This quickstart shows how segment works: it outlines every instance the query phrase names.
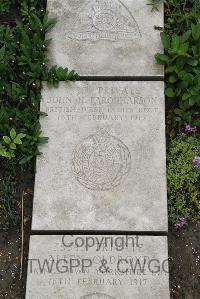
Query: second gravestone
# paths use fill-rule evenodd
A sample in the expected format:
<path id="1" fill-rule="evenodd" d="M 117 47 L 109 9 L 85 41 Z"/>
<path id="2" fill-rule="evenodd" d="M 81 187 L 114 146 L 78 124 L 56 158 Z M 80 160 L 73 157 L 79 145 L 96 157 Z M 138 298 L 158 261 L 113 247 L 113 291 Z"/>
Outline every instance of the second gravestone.
<path id="1" fill-rule="evenodd" d="M 163 11 L 162 6 L 159 11 L 152 12 L 151 7 L 147 4 L 147 0 L 74 0 L 72 1 L 68 0 L 48 0 L 47 8 L 50 13 L 50 17 L 57 17 L 57 24 L 47 36 L 52 39 L 49 55 L 51 65 L 61 65 L 75 70 L 83 76 L 163 76 L 163 68 L 156 64 L 154 57 L 155 53 L 162 51 L 160 36 L 160 31 L 155 29 L 155 26 L 163 28 Z"/>
<path id="2" fill-rule="evenodd" d="M 27 289 L 26 299 L 129 299 L 169 299 L 169 283 L 167 251 L 167 238 L 163 236 L 119 236 L 107 235 L 45 236 L 31 236 L 30 246 Z"/>
<path id="3" fill-rule="evenodd" d="M 41 111 L 47 112 L 49 116 L 42 119 L 42 127 L 44 134 L 49 137 L 49 143 L 42 148 L 43 154 L 37 161 L 37 171 L 35 189 L 32 230 L 80 230 L 153 231 L 167 231 L 166 165 L 165 156 L 165 122 L 164 99 L 164 84 L 160 82 L 107 82 L 89 82 L 61 83 L 58 89 L 50 88 L 46 86 L 43 91 L 43 97 L 41 105 Z"/>

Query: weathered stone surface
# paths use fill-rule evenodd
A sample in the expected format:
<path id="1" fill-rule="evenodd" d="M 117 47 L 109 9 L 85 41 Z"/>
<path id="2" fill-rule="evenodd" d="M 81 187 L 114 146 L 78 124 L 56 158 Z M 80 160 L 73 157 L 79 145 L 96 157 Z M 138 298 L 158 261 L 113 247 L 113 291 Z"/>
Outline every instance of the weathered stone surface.
<path id="1" fill-rule="evenodd" d="M 45 87 L 43 91 L 43 98 L 40 110 L 49 113 L 42 121 L 43 135 L 49 137 L 49 143 L 41 148 L 43 155 L 37 159 L 37 170 L 35 188 L 32 230 L 107 230 L 130 231 L 167 231 L 166 165 L 165 156 L 165 124 L 164 101 L 164 87 L 162 82 L 107 82 L 88 82 L 62 83 L 58 89 Z"/>
<path id="2" fill-rule="evenodd" d="M 155 30 L 154 26 L 163 27 L 163 11 L 162 6 L 159 12 L 152 12 L 146 0 L 105 0 L 72 0 L 74 1 L 67 0 L 63 1 L 59 0 L 48 0 L 48 9 L 50 13 L 50 17 L 57 17 L 57 23 L 55 27 L 47 37 L 52 39 L 52 43 L 50 47 L 49 56 L 52 65 L 60 65 L 74 69 L 81 75 L 90 76 L 163 76 L 163 68 L 157 65 L 154 58 L 154 54 L 162 50 L 160 39 L 159 30 Z"/>
<path id="3" fill-rule="evenodd" d="M 30 243 L 29 262 L 26 299 L 100 299 L 169 299 L 168 255 L 167 244 L 167 237 L 149 236 L 117 236 L 101 235 L 85 236 L 32 236 Z"/>

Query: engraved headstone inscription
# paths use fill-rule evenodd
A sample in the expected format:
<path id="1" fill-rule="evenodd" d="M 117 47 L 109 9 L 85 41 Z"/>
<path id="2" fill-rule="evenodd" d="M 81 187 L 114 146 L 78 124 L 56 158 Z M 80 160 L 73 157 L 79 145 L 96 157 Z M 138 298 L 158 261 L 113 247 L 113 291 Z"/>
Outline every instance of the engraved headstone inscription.
<path id="1" fill-rule="evenodd" d="M 49 137 L 49 143 L 41 148 L 43 155 L 37 159 L 37 169 L 34 200 L 32 230 L 86 230 L 149 231 L 167 231 L 166 167 L 165 154 L 165 122 L 164 99 L 164 86 L 162 82 L 95 82 L 83 81 L 74 83 L 61 83 L 58 89 L 51 88 L 46 85 L 43 91 L 41 110 L 47 113 L 47 117 L 41 119 L 43 134 Z"/>
<path id="2" fill-rule="evenodd" d="M 163 11 L 162 6 L 159 11 L 151 12 L 151 8 L 147 4 L 146 0 L 136 0 L 132 1 L 128 0 L 72 0 L 74 1 L 67 0 L 63 1 L 59 0 L 48 0 L 47 8 L 51 17 L 57 17 L 57 23 L 55 27 L 47 36 L 52 39 L 49 53 L 49 57 L 52 65 L 60 65 L 74 69 L 81 75 L 90 76 L 163 76 L 163 68 L 157 65 L 153 57 L 155 53 L 162 50 L 159 33 L 154 27 L 156 25 L 163 28 Z"/>
<path id="3" fill-rule="evenodd" d="M 167 249 L 167 237 L 152 236 L 118 235 L 84 235 L 44 236 L 31 236 L 30 246 L 28 275 L 26 299 L 50 299 L 54 298 L 59 299 L 134 299 L 169 299 L 169 283 Z"/>
<path id="4" fill-rule="evenodd" d="M 106 132 L 99 131 L 97 134 L 90 136 L 84 140 L 84 142 L 77 146 L 74 152 L 73 161 L 73 165 L 74 173 L 78 181 L 87 188 L 93 190 L 100 190 L 98 191 L 108 190 L 113 188 L 119 184 L 124 176 L 128 173 L 130 169 L 131 161 L 130 153 L 127 147 L 123 144 L 121 140 L 111 136 Z"/>

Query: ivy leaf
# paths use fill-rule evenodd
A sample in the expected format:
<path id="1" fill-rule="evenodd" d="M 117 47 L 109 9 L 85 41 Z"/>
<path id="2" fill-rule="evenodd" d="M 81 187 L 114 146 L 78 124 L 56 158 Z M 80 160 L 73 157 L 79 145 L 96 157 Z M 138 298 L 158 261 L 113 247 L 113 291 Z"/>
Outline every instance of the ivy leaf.
<path id="1" fill-rule="evenodd" d="M 195 40 L 199 40 L 200 36 L 200 24 L 195 25 L 195 24 L 190 25 L 192 26 L 192 35 L 194 39 Z"/>
<path id="2" fill-rule="evenodd" d="M 49 20 L 48 17 L 48 12 L 46 12 L 43 19 L 43 28 L 45 31 L 46 32 L 51 30 L 55 25 L 57 21 L 56 18 L 52 19 Z"/>
<path id="3" fill-rule="evenodd" d="M 192 46 L 192 51 L 194 56 L 198 55 L 199 53 L 199 47 L 197 46 Z"/>
<path id="4" fill-rule="evenodd" d="M 31 16 L 31 18 L 35 21 L 33 22 L 37 25 L 38 29 L 42 30 L 43 28 L 42 22 L 41 21 L 36 14 L 33 13 Z"/>
<path id="5" fill-rule="evenodd" d="M 3 147 L 0 143 L 0 156 L 4 156 L 5 158 L 6 154 L 6 151 L 4 147 L 4 145 Z"/>
<path id="6" fill-rule="evenodd" d="M 183 80 L 185 81 L 189 81 L 187 82 L 192 83 L 194 79 L 194 77 L 191 73 L 187 73 L 183 76 Z"/>
<path id="7" fill-rule="evenodd" d="M 16 144 L 12 142 L 12 144 L 11 142 L 9 147 L 11 148 L 9 149 L 15 150 L 16 148 Z"/>
<path id="8" fill-rule="evenodd" d="M 190 59 L 187 59 L 187 63 L 192 66 L 197 66 L 199 62 L 198 61 L 198 60 L 192 58 L 188 58 Z"/>
<path id="9" fill-rule="evenodd" d="M 20 165 L 23 165 L 29 162 L 33 157 L 34 156 L 30 156 L 22 158 L 19 162 Z"/>
<path id="10" fill-rule="evenodd" d="M 188 87 L 189 83 L 188 81 L 182 81 L 180 84 L 180 89 L 183 90 L 184 88 L 184 90 Z"/>
<path id="11" fill-rule="evenodd" d="M 170 77 L 169 75 L 168 82 L 171 83 L 175 83 L 178 79 L 175 75 L 171 75 Z"/>
<path id="12" fill-rule="evenodd" d="M 38 140 L 38 144 L 44 144 L 48 143 L 49 138 L 47 137 L 39 137 Z"/>
<path id="13" fill-rule="evenodd" d="M 14 140 L 17 134 L 16 133 L 15 129 L 13 127 L 10 132 L 10 136 L 12 140 Z"/>
<path id="14" fill-rule="evenodd" d="M 191 35 L 191 30 L 186 31 L 184 34 L 183 34 L 181 38 L 181 42 L 184 43 L 189 40 L 189 39 Z"/>
<path id="15" fill-rule="evenodd" d="M 190 94 L 187 92 L 185 92 L 182 97 L 182 100 L 185 101 L 190 98 Z"/>
<path id="16" fill-rule="evenodd" d="M 160 36 L 161 36 L 162 43 L 165 49 L 169 49 L 171 44 L 170 39 L 166 33 L 165 32 L 161 32 Z"/>
<path id="17" fill-rule="evenodd" d="M 193 98 L 191 98 L 193 97 L 189 98 L 189 105 L 192 106 L 196 103 L 195 102 Z"/>
<path id="18" fill-rule="evenodd" d="M 20 133 L 20 135 L 19 133 L 13 141 L 15 144 L 22 144 L 22 143 L 21 139 L 25 137 L 26 135 L 27 134 Z"/>
<path id="19" fill-rule="evenodd" d="M 180 43 L 180 39 L 178 35 L 177 34 L 173 34 L 172 38 L 172 42 L 171 46 L 172 48 L 177 50 L 179 47 Z"/>
<path id="20" fill-rule="evenodd" d="M 186 54 L 189 48 L 189 43 L 188 42 L 180 45 L 180 49 L 179 49 L 181 54 Z"/>
<path id="21" fill-rule="evenodd" d="M 176 61 L 176 65 L 179 71 L 182 70 L 185 64 L 186 60 L 184 57 L 178 57 Z"/>
<path id="22" fill-rule="evenodd" d="M 175 97 L 175 93 L 173 89 L 171 88 L 166 88 L 165 93 L 168 97 L 173 98 L 171 97 Z"/>
<path id="23" fill-rule="evenodd" d="M 16 136 L 21 139 L 27 136 L 25 135 L 27 134 L 22 133 L 21 133 Z"/>
<path id="24" fill-rule="evenodd" d="M 162 64 L 170 62 L 169 61 L 169 57 L 167 55 L 158 53 L 155 55 L 155 57 L 157 61 L 157 62 Z"/>
<path id="25" fill-rule="evenodd" d="M 173 73 L 175 71 L 176 67 L 174 66 L 170 66 L 165 68 L 165 72 L 166 74 Z"/>
<path id="26" fill-rule="evenodd" d="M 11 141 L 10 137 L 6 136 L 3 136 L 3 139 L 6 144 L 10 144 L 11 142 Z"/>

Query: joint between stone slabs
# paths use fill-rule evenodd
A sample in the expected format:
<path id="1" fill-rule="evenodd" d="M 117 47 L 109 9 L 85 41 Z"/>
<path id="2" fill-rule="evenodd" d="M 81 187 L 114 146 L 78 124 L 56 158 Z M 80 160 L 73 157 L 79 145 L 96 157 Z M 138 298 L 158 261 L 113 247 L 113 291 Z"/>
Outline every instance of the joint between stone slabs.
<path id="1" fill-rule="evenodd" d="M 159 81 L 163 82 L 165 79 L 165 77 L 163 76 L 81 76 L 76 80 L 79 81 L 139 81 L 143 82 L 148 81 Z"/>
<path id="2" fill-rule="evenodd" d="M 58 230 L 60 231 L 54 230 L 32 230 L 31 233 L 31 235 L 130 235 L 149 236 L 167 236 L 168 238 L 168 232 L 166 231 L 123 231 L 95 231 L 81 230 L 77 231 L 67 230 Z"/>

